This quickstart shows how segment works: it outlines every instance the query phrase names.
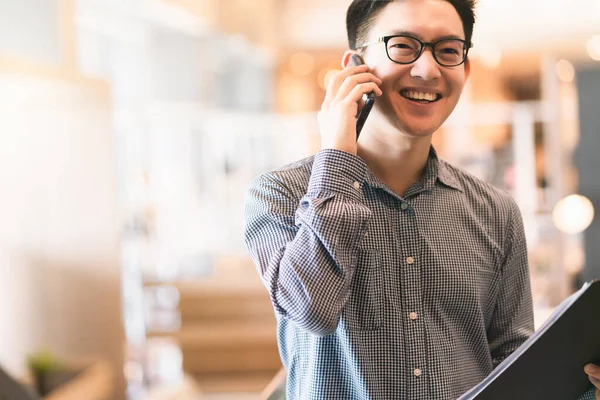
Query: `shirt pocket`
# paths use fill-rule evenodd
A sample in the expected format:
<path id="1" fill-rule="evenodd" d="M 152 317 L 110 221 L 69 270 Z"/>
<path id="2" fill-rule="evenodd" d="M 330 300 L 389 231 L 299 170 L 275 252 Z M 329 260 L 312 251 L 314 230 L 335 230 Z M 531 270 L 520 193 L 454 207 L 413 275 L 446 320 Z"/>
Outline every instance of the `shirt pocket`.
<path id="1" fill-rule="evenodd" d="M 356 269 L 351 284 L 350 293 L 342 313 L 342 321 L 346 329 L 356 331 L 370 331 L 379 329 L 382 324 L 384 295 L 383 280 L 383 275 L 381 270 L 380 251 L 373 249 L 360 249 Z"/>

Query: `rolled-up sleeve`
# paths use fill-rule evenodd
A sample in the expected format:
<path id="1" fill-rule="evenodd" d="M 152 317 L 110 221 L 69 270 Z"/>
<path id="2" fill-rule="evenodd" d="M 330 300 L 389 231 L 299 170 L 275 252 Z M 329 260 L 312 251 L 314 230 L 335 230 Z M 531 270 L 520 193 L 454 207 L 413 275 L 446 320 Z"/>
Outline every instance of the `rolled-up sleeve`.
<path id="1" fill-rule="evenodd" d="M 344 152 L 333 150 L 322 150 L 315 157 L 306 193 L 302 198 L 293 194 L 289 187 L 296 184 L 293 172 L 283 174 L 276 172 L 264 174 L 252 182 L 247 193 L 245 211 L 246 215 L 245 240 L 251 256 L 269 292 L 275 311 L 283 318 L 287 318 L 306 330 L 318 335 L 328 335 L 336 330 L 341 312 L 347 299 L 358 256 L 357 249 L 367 229 L 372 213 L 364 204 L 363 183 L 366 172 L 366 165 L 360 158 Z"/>

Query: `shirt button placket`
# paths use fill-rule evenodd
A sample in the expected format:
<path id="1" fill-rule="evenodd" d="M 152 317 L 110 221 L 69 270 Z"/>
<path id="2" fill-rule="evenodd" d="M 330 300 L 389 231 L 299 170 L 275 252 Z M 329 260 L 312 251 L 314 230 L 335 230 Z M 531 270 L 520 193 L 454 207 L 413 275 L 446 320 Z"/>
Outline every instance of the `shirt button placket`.
<path id="1" fill-rule="evenodd" d="M 421 246 L 415 214 L 411 212 L 412 208 L 405 200 L 399 203 L 398 218 L 402 225 L 400 231 L 405 239 L 401 244 L 399 251 L 401 255 L 399 261 L 401 265 L 400 271 L 402 278 L 401 280 L 404 288 L 402 292 L 403 301 L 407 311 L 402 324 L 404 328 L 406 356 L 405 360 L 408 370 L 409 381 L 407 383 L 407 389 L 409 393 L 423 393 L 424 398 L 430 398 L 426 379 L 423 378 L 427 367 L 426 353 L 427 349 L 426 336 L 424 332 L 424 324 L 418 323 L 421 319 L 422 303 L 420 260 L 420 250 Z"/>

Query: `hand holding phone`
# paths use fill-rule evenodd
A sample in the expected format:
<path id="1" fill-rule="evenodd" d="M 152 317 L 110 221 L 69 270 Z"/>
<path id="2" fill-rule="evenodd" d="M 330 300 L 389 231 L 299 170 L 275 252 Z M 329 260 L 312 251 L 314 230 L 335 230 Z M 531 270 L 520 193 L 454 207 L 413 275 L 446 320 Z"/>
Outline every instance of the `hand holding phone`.
<path id="1" fill-rule="evenodd" d="M 363 96 L 364 104 L 357 118 L 356 127 L 356 138 L 358 139 L 361 131 L 368 116 L 373 107 L 376 96 L 375 92 L 371 92 Z M 348 65 L 351 66 L 357 66 L 365 63 L 361 56 L 357 54 L 353 54 L 350 59 Z"/>
<path id="2" fill-rule="evenodd" d="M 383 81 L 368 71 L 367 66 L 363 64 L 356 66 L 348 65 L 342 70 L 333 75 L 329 82 L 323 103 L 318 114 L 319 129 L 321 136 L 321 148 L 340 150 L 357 155 L 357 135 L 365 121 L 368 111 L 372 107 L 372 103 L 365 106 L 362 100 L 363 96 L 372 93 L 373 97 L 382 95 L 380 87 Z M 360 57 L 355 61 L 361 61 Z M 351 64 L 349 59 L 347 64 Z"/>

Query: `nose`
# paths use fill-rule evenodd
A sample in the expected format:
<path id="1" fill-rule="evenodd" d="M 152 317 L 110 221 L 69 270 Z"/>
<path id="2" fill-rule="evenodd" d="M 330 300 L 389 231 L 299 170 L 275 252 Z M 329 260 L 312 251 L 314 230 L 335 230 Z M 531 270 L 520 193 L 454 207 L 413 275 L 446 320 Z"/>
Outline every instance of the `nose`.
<path id="1" fill-rule="evenodd" d="M 415 78 L 419 78 L 423 80 L 428 81 L 434 80 L 440 78 L 441 74 L 439 67 L 433 56 L 432 50 L 429 46 L 423 49 L 423 50 L 420 56 L 413 64 L 411 71 L 411 76 Z"/>

